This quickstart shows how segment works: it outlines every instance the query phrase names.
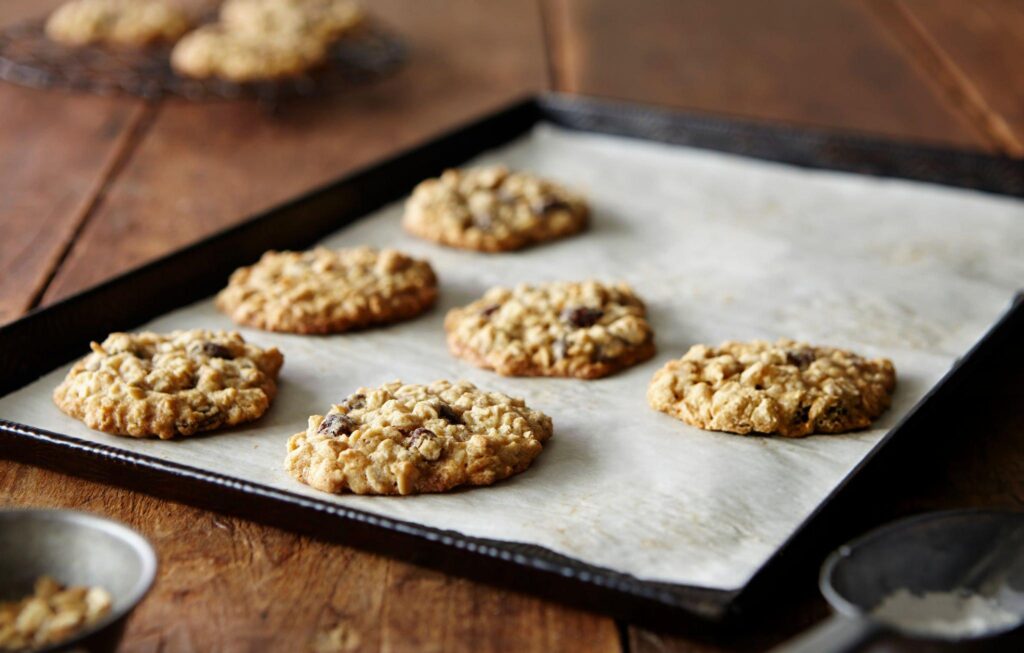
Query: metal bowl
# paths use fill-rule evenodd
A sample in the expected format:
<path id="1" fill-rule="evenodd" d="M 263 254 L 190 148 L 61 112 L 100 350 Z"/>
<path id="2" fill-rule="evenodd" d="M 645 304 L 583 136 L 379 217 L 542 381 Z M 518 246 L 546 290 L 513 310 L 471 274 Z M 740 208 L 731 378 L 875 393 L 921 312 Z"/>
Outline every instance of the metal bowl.
<path id="1" fill-rule="evenodd" d="M 113 603 L 109 615 L 65 641 L 41 650 L 46 651 L 70 650 L 94 652 L 113 651 L 120 641 L 127 617 L 147 593 L 155 578 L 157 563 L 154 550 L 142 536 L 122 524 L 83 512 L 39 509 L 0 510 L 0 601 L 18 600 L 32 594 L 35 580 L 45 574 L 66 585 L 99 586 L 111 593 Z"/>

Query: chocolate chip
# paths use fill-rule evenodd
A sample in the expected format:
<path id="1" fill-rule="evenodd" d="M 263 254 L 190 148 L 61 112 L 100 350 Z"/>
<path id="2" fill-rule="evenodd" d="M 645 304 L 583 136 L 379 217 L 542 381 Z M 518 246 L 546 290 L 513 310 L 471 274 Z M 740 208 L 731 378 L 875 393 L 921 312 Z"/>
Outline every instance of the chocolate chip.
<path id="1" fill-rule="evenodd" d="M 211 358 L 219 358 L 229 360 L 235 358 L 232 352 L 227 346 L 212 342 L 203 342 L 200 348 L 202 354 Z"/>
<path id="2" fill-rule="evenodd" d="M 435 438 L 436 434 L 432 431 L 423 427 L 417 428 L 407 435 L 407 446 L 414 447 L 422 440 L 428 438 Z"/>
<path id="3" fill-rule="evenodd" d="M 361 394 L 353 394 L 342 402 L 347 409 L 360 409 L 365 407 L 365 395 Z"/>
<path id="4" fill-rule="evenodd" d="M 843 404 L 834 404 L 826 409 L 823 415 L 818 418 L 817 422 L 825 427 L 837 428 L 841 427 L 849 414 L 849 410 L 847 406 Z"/>
<path id="5" fill-rule="evenodd" d="M 178 431 L 184 435 L 189 435 L 206 430 L 210 430 L 220 425 L 224 418 L 216 406 L 210 405 L 199 408 L 194 412 L 178 418 L 175 422 L 175 426 Z"/>
<path id="6" fill-rule="evenodd" d="M 801 424 L 806 423 L 809 417 L 810 406 L 802 405 L 797 410 L 794 414 L 792 418 L 792 424 Z"/>
<path id="7" fill-rule="evenodd" d="M 799 350 L 787 350 L 786 355 L 786 359 L 788 364 L 796 366 L 801 369 L 805 368 L 815 361 L 816 357 L 812 349 L 801 349 Z"/>
<path id="8" fill-rule="evenodd" d="M 486 317 L 490 316 L 500 309 L 500 304 L 492 304 L 487 306 L 480 310 L 480 315 Z"/>
<path id="9" fill-rule="evenodd" d="M 562 315 L 562 319 L 568 322 L 577 328 L 584 328 L 594 325 L 604 314 L 602 310 L 588 307 L 578 307 L 574 308 L 568 308 L 563 311 Z"/>
<path id="10" fill-rule="evenodd" d="M 318 427 L 317 432 L 323 434 L 333 437 L 337 437 L 341 435 L 347 435 L 357 430 L 358 426 L 355 420 L 346 415 L 335 413 L 327 415 Z"/>
<path id="11" fill-rule="evenodd" d="M 464 424 L 462 417 L 452 409 L 449 405 L 443 403 L 438 406 L 438 415 L 450 424 Z"/>
<path id="12" fill-rule="evenodd" d="M 560 199 L 552 197 L 542 197 L 532 203 L 531 208 L 535 214 L 546 214 L 558 210 L 566 210 L 571 208 L 569 204 Z"/>

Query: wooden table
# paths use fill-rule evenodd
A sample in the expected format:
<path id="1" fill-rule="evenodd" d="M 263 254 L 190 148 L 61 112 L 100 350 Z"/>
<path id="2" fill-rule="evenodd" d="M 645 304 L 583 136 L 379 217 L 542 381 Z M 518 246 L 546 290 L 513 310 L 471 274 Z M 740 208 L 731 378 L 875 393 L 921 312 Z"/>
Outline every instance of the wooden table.
<path id="1" fill-rule="evenodd" d="M 624 3 L 611 0 L 552 0 L 511 2 L 366 0 L 372 12 L 406 35 L 412 49 L 409 63 L 399 74 L 326 101 L 298 101 L 272 115 L 251 103 L 144 102 L 133 98 L 84 96 L 0 86 L 0 323 L 55 301 L 317 185 L 534 90 L 546 88 L 768 120 L 850 130 L 921 142 L 1024 157 L 1024 5 L 1016 0 L 782 0 L 775 2 L 673 0 Z M 759 649 L 825 614 L 814 588 L 815 559 L 794 583 L 799 590 L 745 632 L 717 637 L 668 635 L 365 553 L 21 464 L 0 461 L 0 504 L 76 507 L 121 519 L 149 536 L 159 551 L 162 572 L 152 593 L 129 623 L 125 651 L 623 651 L 642 652 Z M 1024 506 L 1024 410 L 1018 397 L 1024 384 L 1024 354 L 1012 352 L 1002 377 L 979 381 L 965 399 L 963 418 L 926 455 L 927 462 L 879 484 L 877 500 L 862 508 L 866 524 L 937 506 Z M 54 0 L 6 0 L 0 6 L 0 25 L 44 11 Z"/>

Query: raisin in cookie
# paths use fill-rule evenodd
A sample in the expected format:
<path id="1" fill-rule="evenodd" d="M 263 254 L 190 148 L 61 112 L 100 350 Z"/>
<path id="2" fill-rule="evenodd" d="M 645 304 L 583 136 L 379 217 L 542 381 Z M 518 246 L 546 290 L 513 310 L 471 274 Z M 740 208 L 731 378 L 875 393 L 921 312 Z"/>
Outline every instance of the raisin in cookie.
<path id="1" fill-rule="evenodd" d="M 280 79 L 299 75 L 322 63 L 326 56 L 326 45 L 322 40 L 306 34 L 283 31 L 263 35 L 234 32 L 217 23 L 204 26 L 188 34 L 177 43 L 171 54 L 171 64 L 174 70 L 181 75 L 198 79 L 215 78 L 241 83 Z"/>
<path id="2" fill-rule="evenodd" d="M 682 358 L 669 362 L 655 374 L 648 389 L 648 402 L 652 407 L 700 428 L 744 434 L 750 433 L 775 434 L 787 437 L 800 437 L 816 433 L 837 433 L 864 428 L 888 408 L 895 385 L 895 366 L 887 359 L 866 359 L 846 350 L 813 346 L 788 340 L 780 340 L 774 344 L 762 340 L 748 343 L 727 342 L 716 348 L 695 344 Z"/>
<path id="3" fill-rule="evenodd" d="M 220 7 L 220 22 L 228 30 L 234 33 L 256 35 L 261 38 L 281 32 L 300 33 L 309 35 L 326 43 L 336 40 L 355 27 L 363 21 L 363 12 L 358 3 L 351 0 L 227 0 Z"/>
<path id="4" fill-rule="evenodd" d="M 276 393 L 276 378 L 283 363 L 283 356 L 276 348 L 262 349 L 246 342 L 237 332 L 192 330 L 160 334 L 149 332 L 112 334 L 101 344 L 91 343 L 92 353 L 76 363 L 53 393 L 54 401 L 61 410 L 94 429 L 117 435 L 168 439 L 239 424 L 257 419 L 267 410 Z"/>
<path id="5" fill-rule="evenodd" d="M 46 23 L 45 30 L 48 37 L 62 43 L 75 46 L 98 43 L 139 47 L 158 42 L 170 42 L 176 40 L 190 28 L 190 19 L 183 11 L 171 4 L 160 0 L 73 0 L 61 6 L 51 14 Z"/>
<path id="6" fill-rule="evenodd" d="M 268 252 L 253 266 L 240 268 L 233 273 L 227 286 L 216 298 L 216 305 L 238 323 L 267 330 L 309 334 L 333 333 L 401 321 L 421 314 L 432 306 L 437 296 L 437 279 L 429 263 L 408 256 L 395 250 L 376 250 L 366 247 L 332 250 L 323 247 L 303 252 Z"/>
<path id="7" fill-rule="evenodd" d="M 307 430 L 289 438 L 285 469 L 299 481 L 324 492 L 339 493 L 348 491 L 360 494 L 403 495 L 446 491 L 456 487 L 489 485 L 527 469 L 552 433 L 552 421 L 547 415 L 527 407 L 521 399 L 479 389 L 467 382 L 437 381 L 429 385 L 390 383 L 375 389 L 361 388 L 324 415 L 310 416 Z"/>
<path id="8" fill-rule="evenodd" d="M 655 352 L 653 331 L 646 318 L 645 306 L 626 284 L 605 285 L 594 281 L 581 282 L 560 282 L 491 289 L 480 299 L 464 307 L 451 310 L 445 320 L 448 345 L 453 354 L 478 366 L 509 376 L 552 376 L 590 379 L 605 376 L 651 358 Z"/>
<path id="9" fill-rule="evenodd" d="M 424 181 L 416 187 L 406 205 L 402 224 L 409 233 L 449 246 L 488 252 L 513 250 L 577 233 L 587 226 L 589 212 L 586 202 L 580 197 L 553 183 L 525 173 L 511 172 L 501 165 L 460 170 L 448 170 L 438 178 Z"/>

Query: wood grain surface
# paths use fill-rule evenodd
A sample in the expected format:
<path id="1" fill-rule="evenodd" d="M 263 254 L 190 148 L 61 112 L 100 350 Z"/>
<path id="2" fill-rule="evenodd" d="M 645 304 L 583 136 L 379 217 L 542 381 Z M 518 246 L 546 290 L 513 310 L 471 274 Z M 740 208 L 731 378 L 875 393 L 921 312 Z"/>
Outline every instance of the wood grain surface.
<path id="1" fill-rule="evenodd" d="M 634 100 L 691 109 L 820 126 L 826 126 L 968 147 L 987 147 L 983 134 L 963 116 L 946 105 L 939 89 L 905 55 L 900 45 L 882 28 L 866 6 L 852 1 L 784 0 L 773 2 L 678 0 L 620 3 L 597 0 L 553 0 L 548 13 L 551 33 L 558 43 L 551 60 L 557 82 L 572 92 Z"/>
<path id="2" fill-rule="evenodd" d="M 931 50 L 936 63 L 941 65 L 949 79 L 945 85 L 963 88 L 964 101 L 974 105 L 975 120 L 988 131 L 1000 150 L 1015 157 L 1024 157 L 1024 76 L 1021 63 L 1024 58 L 1024 4 L 1015 0 L 983 0 L 967 4 L 948 0 L 901 0 L 900 6 L 923 46 Z M 936 70 L 936 78 L 943 74 Z"/>
<path id="3" fill-rule="evenodd" d="M 465 0 L 372 0 L 369 11 L 408 39 L 410 60 L 397 75 L 325 100 L 296 102 L 272 112 L 249 102 L 157 103 L 30 90 L 0 83 L 0 324 L 37 305 L 57 300 L 344 173 L 378 159 L 532 91 L 548 88 L 766 120 L 835 128 L 1023 156 L 1024 82 L 1019 63 L 1024 45 L 1024 10 L 1016 0 L 781 0 L 772 3 L 684 0 L 524 0 L 486 4 Z M 15 463 L 0 460 L 0 504 L 72 507 L 108 515 L 141 530 L 158 548 L 162 567 L 155 589 L 129 622 L 123 651 L 694 651 L 759 650 L 809 625 L 826 613 L 814 585 L 814 560 L 785 599 L 751 620 L 747 628 L 710 637 L 657 632 L 252 523 Z M 1016 397 L 1024 382 L 1024 353 L 1010 351 L 1003 377 L 979 380 L 943 439 L 921 454 L 927 460 L 882 483 L 855 519 L 871 524 L 934 507 L 1024 505 L 1024 411 Z M 57 0 L 6 0 L 0 4 L 0 26 L 44 11 Z M 888 640 L 874 650 L 919 650 L 906 642 Z"/>
<path id="4" fill-rule="evenodd" d="M 483 4 L 469 0 L 442 2 L 406 2 L 402 0 L 374 1 L 373 14 L 404 36 L 410 49 L 408 64 L 395 76 L 329 99 L 286 104 L 273 113 L 255 103 L 166 101 L 160 106 L 122 175 L 112 182 L 102 202 L 95 209 L 46 293 L 43 302 L 51 302 L 196 239 L 368 163 L 425 140 L 435 134 L 546 86 L 541 18 L 535 5 L 523 2 Z"/>

